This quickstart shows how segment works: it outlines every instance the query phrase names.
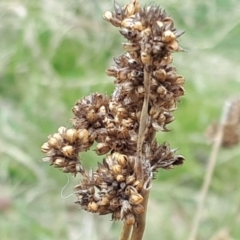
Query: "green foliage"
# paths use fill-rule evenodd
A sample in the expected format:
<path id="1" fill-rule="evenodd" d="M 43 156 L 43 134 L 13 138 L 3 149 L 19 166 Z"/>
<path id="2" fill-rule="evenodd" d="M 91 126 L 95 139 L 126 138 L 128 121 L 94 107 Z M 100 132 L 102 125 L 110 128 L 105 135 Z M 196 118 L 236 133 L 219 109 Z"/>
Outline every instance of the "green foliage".
<path id="1" fill-rule="evenodd" d="M 1 240 L 18 239 L 117 239 L 121 223 L 111 223 L 108 217 L 97 217 L 79 210 L 74 204 L 74 196 L 65 199 L 61 198 L 61 190 L 68 180 L 59 170 L 50 168 L 40 161 L 43 156 L 40 151 L 40 147 L 48 135 L 54 132 L 61 125 L 70 126 L 71 110 L 76 100 L 95 91 L 111 94 L 113 87 L 113 80 L 105 75 L 105 69 L 113 62 L 112 57 L 121 54 L 123 38 L 101 18 L 103 12 L 112 8 L 112 1 L 61 0 L 57 1 L 11 1 L 0 1 L 0 104 L 1 108 L 0 117 L 0 187 L 1 191 L 0 204 L 0 236 Z M 239 94 L 240 85 L 239 56 L 240 21 L 238 11 L 240 7 L 240 2 L 236 0 L 230 1 L 219 0 L 215 1 L 204 0 L 198 3 L 190 0 L 171 0 L 160 3 L 175 20 L 177 28 L 186 30 L 186 34 L 181 39 L 181 45 L 188 52 L 175 54 L 174 63 L 179 73 L 186 78 L 186 94 L 175 114 L 176 119 L 170 126 L 173 130 L 168 133 L 159 133 L 158 138 L 159 142 L 168 142 L 174 148 L 179 148 L 179 154 L 185 155 L 186 161 L 183 166 L 170 171 L 160 171 L 156 176 L 149 204 L 146 239 L 186 239 L 188 235 L 196 208 L 199 192 L 206 170 L 206 164 L 211 148 L 204 135 L 204 131 L 211 122 L 219 118 L 224 101 L 228 98 Z M 228 229 L 233 239 L 240 239 L 239 224 L 239 187 L 240 166 L 238 162 L 240 153 L 239 146 L 231 149 L 221 149 L 205 207 L 202 223 L 199 232 L 199 239 L 208 239 L 222 229 Z M 87 166 L 97 162 L 93 151 L 82 155 L 83 160 Z M 64 196 L 70 194 L 77 181 L 70 176 L 70 183 L 63 192 Z"/>

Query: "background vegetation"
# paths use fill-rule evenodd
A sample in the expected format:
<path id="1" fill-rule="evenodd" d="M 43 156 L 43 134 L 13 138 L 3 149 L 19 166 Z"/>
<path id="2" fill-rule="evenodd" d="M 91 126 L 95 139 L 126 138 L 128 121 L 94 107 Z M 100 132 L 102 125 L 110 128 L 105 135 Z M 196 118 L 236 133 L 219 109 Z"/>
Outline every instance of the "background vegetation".
<path id="1" fill-rule="evenodd" d="M 75 196 L 70 194 L 78 180 L 69 175 L 70 183 L 63 189 L 68 181 L 67 176 L 40 161 L 43 155 L 40 151 L 40 147 L 50 133 L 54 133 L 60 125 L 70 126 L 71 110 L 77 99 L 96 91 L 110 94 L 113 90 L 113 79 L 105 76 L 105 69 L 113 62 L 112 57 L 121 54 L 123 38 L 118 34 L 117 30 L 102 20 L 102 13 L 112 8 L 112 1 L 106 0 L 97 1 L 73 0 L 0 0 L 0 212 L 0 239 L 5 240 L 15 239 L 36 240 L 71 239 L 112 240 L 118 237 L 121 222 L 111 222 L 109 216 L 98 216 L 82 211 L 74 204 Z M 177 28 L 187 31 L 181 39 L 181 44 L 188 52 L 175 54 L 174 63 L 179 73 L 186 78 L 186 94 L 175 114 L 176 120 L 171 124 L 172 132 L 157 135 L 160 142 L 168 141 L 173 148 L 179 148 L 179 153 L 185 156 L 186 160 L 184 165 L 171 171 L 160 171 L 154 183 L 149 203 L 148 220 L 145 239 L 156 240 L 186 240 L 189 233 L 196 209 L 199 192 L 206 170 L 206 165 L 211 148 L 204 134 L 206 128 L 213 121 L 219 118 L 224 101 L 231 96 L 239 96 L 240 88 L 240 2 L 236 0 L 204 0 L 200 1 L 188 0 L 157 1 L 175 20 Z M 204 210 L 199 232 L 199 240 L 209 239 L 220 232 L 224 232 L 229 235 L 229 239 L 240 239 L 240 166 L 239 161 L 240 151 L 239 146 L 229 149 L 221 149 Z M 81 157 L 87 166 L 97 162 L 96 156 L 91 152 Z M 120 4 L 128 2 L 119 0 Z"/>

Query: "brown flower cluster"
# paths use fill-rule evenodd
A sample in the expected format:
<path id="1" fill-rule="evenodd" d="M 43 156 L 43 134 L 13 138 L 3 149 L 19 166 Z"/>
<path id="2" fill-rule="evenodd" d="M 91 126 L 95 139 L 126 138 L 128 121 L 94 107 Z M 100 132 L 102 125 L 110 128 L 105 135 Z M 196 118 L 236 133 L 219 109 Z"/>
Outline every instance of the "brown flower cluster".
<path id="1" fill-rule="evenodd" d="M 240 100 L 239 98 L 235 98 L 227 101 L 230 103 L 229 110 L 227 113 L 227 117 L 225 125 L 224 123 L 223 131 L 222 146 L 228 148 L 228 147 L 232 147 L 238 144 L 240 139 Z M 212 142 L 215 139 L 217 131 L 219 127 L 219 123 L 215 122 L 208 126 L 206 133 L 207 138 Z"/>
<path id="2" fill-rule="evenodd" d="M 45 161 L 58 168 L 62 168 L 64 172 L 70 172 L 74 174 L 81 173 L 81 181 L 75 189 L 79 204 L 87 211 L 102 214 L 112 214 L 113 220 L 125 219 L 127 223 L 133 224 L 139 214 L 144 213 L 142 190 L 149 188 L 153 175 L 159 168 L 169 169 L 176 165 L 183 164 L 184 158 L 175 154 L 176 149 L 171 149 L 166 143 L 159 145 L 154 138 L 157 131 L 168 131 L 167 125 L 174 120 L 172 113 L 176 108 L 177 103 L 184 94 L 184 78 L 176 73 L 176 69 L 170 65 L 172 61 L 172 53 L 181 50 L 177 39 L 184 33 L 175 29 L 173 20 L 160 7 L 153 5 L 141 8 L 137 0 L 133 0 L 122 8 L 115 2 L 113 12 L 107 11 L 103 17 L 114 26 L 120 28 L 120 33 L 128 40 L 123 45 L 125 53 L 114 59 L 115 65 L 106 70 L 106 74 L 115 78 L 116 88 L 111 97 L 97 93 L 92 94 L 78 101 L 73 108 L 74 117 L 72 120 L 73 128 L 68 129 L 64 127 L 59 128 L 57 133 L 50 136 L 47 142 L 43 144 L 42 150 L 46 155 Z M 89 150 L 95 141 L 97 143 L 95 151 L 99 155 L 106 155 L 102 163 L 99 163 L 96 171 L 87 171 L 83 168 L 79 159 L 79 153 Z M 139 158 L 143 174 L 143 179 L 139 179 L 135 169 Z M 141 159 L 139 155 L 139 145 L 141 149 Z"/>

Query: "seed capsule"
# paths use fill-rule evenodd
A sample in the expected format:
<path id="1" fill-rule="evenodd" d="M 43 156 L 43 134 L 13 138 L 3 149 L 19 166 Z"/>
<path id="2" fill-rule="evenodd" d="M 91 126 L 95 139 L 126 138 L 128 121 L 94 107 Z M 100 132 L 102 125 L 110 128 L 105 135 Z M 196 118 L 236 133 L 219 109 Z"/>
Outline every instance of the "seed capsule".
<path id="1" fill-rule="evenodd" d="M 61 148 L 63 154 L 68 157 L 72 156 L 74 152 L 74 150 L 73 146 L 69 145 L 64 146 L 62 149 Z"/>
<path id="2" fill-rule="evenodd" d="M 151 59 L 150 53 L 149 55 L 147 52 L 141 52 L 141 60 L 143 64 L 147 64 L 150 63 Z"/>
<path id="3" fill-rule="evenodd" d="M 66 127 L 62 126 L 58 128 L 58 132 L 60 135 L 64 135 L 64 134 L 66 131 L 67 130 Z"/>
<path id="4" fill-rule="evenodd" d="M 118 68 L 116 66 L 112 66 L 106 70 L 106 74 L 109 76 L 117 77 L 118 72 Z"/>
<path id="5" fill-rule="evenodd" d="M 101 116 L 106 115 L 106 111 L 107 113 L 106 108 L 104 105 L 102 106 L 98 109 L 98 112 Z"/>
<path id="6" fill-rule="evenodd" d="M 140 214 L 144 213 L 144 208 L 140 203 L 139 205 L 133 206 L 132 209 L 134 213 L 139 215 Z"/>
<path id="7" fill-rule="evenodd" d="M 113 16 L 112 12 L 108 11 L 106 11 L 103 15 L 103 19 L 109 22 L 113 25 L 117 27 L 120 27 L 121 25 L 121 20 Z"/>
<path id="8" fill-rule="evenodd" d="M 63 140 L 62 134 L 58 133 L 55 133 L 51 136 L 55 138 L 60 142 Z"/>
<path id="9" fill-rule="evenodd" d="M 176 77 L 174 80 L 168 79 L 171 81 L 172 85 L 183 85 L 185 81 L 184 77 L 180 76 Z"/>
<path id="10" fill-rule="evenodd" d="M 153 76 L 158 80 L 162 82 L 166 80 L 166 71 L 163 69 L 161 68 L 153 72 Z"/>
<path id="11" fill-rule="evenodd" d="M 63 158 L 58 158 L 54 160 L 53 165 L 56 167 L 60 168 L 64 167 L 68 165 L 66 160 Z"/>
<path id="12" fill-rule="evenodd" d="M 136 189 L 134 190 L 140 191 L 142 188 L 142 183 L 138 180 L 137 180 L 131 185 Z"/>
<path id="13" fill-rule="evenodd" d="M 136 9 L 135 10 L 136 0 L 132 0 L 131 3 L 127 4 L 124 8 L 124 12 L 127 17 L 128 15 L 128 17 L 134 14 Z"/>
<path id="14" fill-rule="evenodd" d="M 123 28 L 132 29 L 134 26 L 134 20 L 131 18 L 125 18 L 121 23 L 121 25 Z"/>
<path id="15" fill-rule="evenodd" d="M 45 153 L 49 151 L 50 150 L 49 145 L 46 141 L 41 147 L 41 151 Z"/>
<path id="16" fill-rule="evenodd" d="M 141 195 L 137 193 L 132 193 L 129 198 L 129 200 L 130 204 L 137 205 L 142 203 L 143 199 L 142 195 Z"/>
<path id="17" fill-rule="evenodd" d="M 117 182 L 124 182 L 125 181 L 125 177 L 121 174 L 117 175 L 116 178 Z"/>
<path id="18" fill-rule="evenodd" d="M 175 40 L 173 41 L 168 44 L 167 43 L 166 49 L 172 52 L 177 51 L 179 50 L 179 46 L 177 41 Z"/>
<path id="19" fill-rule="evenodd" d="M 127 163 L 127 156 L 119 153 L 118 152 L 114 152 L 112 156 L 112 158 L 117 160 L 118 164 L 122 166 L 123 168 L 126 167 Z"/>
<path id="20" fill-rule="evenodd" d="M 82 129 L 78 130 L 78 138 L 81 143 L 84 144 L 88 143 L 89 133 L 87 129 Z"/>
<path id="21" fill-rule="evenodd" d="M 136 179 L 133 175 L 129 175 L 128 177 L 127 175 L 126 182 L 127 184 L 131 185 Z"/>
<path id="22" fill-rule="evenodd" d="M 167 94 L 167 89 L 165 87 L 161 85 L 161 87 L 160 85 L 157 89 L 157 93 L 164 96 L 165 95 Z"/>
<path id="23" fill-rule="evenodd" d="M 115 175 L 121 174 L 122 173 L 122 169 L 121 165 L 115 164 L 117 165 L 114 165 L 112 166 L 112 170 Z"/>
<path id="24" fill-rule="evenodd" d="M 98 155 L 102 155 L 105 154 L 111 150 L 111 147 L 106 143 L 98 143 L 97 145 L 96 152 Z"/>
<path id="25" fill-rule="evenodd" d="M 98 115 L 97 114 L 94 110 L 95 109 L 92 109 L 88 111 L 86 115 L 86 119 L 91 123 L 95 123 L 98 119 Z"/>
<path id="26" fill-rule="evenodd" d="M 108 207 L 104 206 L 100 206 L 98 209 L 99 216 L 100 215 L 105 215 L 111 212 L 109 211 Z"/>
<path id="27" fill-rule="evenodd" d="M 134 24 L 133 28 L 136 30 L 141 31 L 144 29 L 144 28 L 141 22 L 140 21 L 136 21 Z"/>
<path id="28" fill-rule="evenodd" d="M 170 114 L 166 116 L 165 114 L 166 117 L 165 124 L 168 124 L 172 122 L 173 120 L 174 122 L 174 118 L 175 119 L 173 115 Z"/>
<path id="29" fill-rule="evenodd" d="M 120 220 L 121 218 L 121 211 L 115 211 L 112 215 L 112 220 Z"/>
<path id="30" fill-rule="evenodd" d="M 88 211 L 89 211 L 94 213 L 98 211 L 98 204 L 94 202 L 89 202 L 88 207 Z"/>
<path id="31" fill-rule="evenodd" d="M 140 49 L 140 46 L 138 44 L 132 43 L 124 43 L 123 46 L 126 51 L 131 52 L 136 51 Z"/>
<path id="32" fill-rule="evenodd" d="M 168 30 L 173 28 L 174 27 L 174 23 L 172 18 L 168 17 L 167 17 L 163 19 L 163 23 L 165 27 L 165 30 Z"/>
<path id="33" fill-rule="evenodd" d="M 156 21 L 156 25 L 157 24 L 159 28 L 162 28 L 164 25 L 162 21 Z"/>
<path id="34" fill-rule="evenodd" d="M 128 213 L 125 217 L 125 220 L 126 224 L 131 225 L 133 225 L 135 222 L 135 218 L 133 214 L 132 213 Z"/>
<path id="35" fill-rule="evenodd" d="M 103 16 L 104 20 L 111 21 L 111 20 L 113 17 L 113 16 L 112 12 L 108 11 L 106 11 Z"/>
<path id="36" fill-rule="evenodd" d="M 119 205 L 119 200 L 117 198 L 113 198 L 110 202 L 110 207 L 114 209 L 117 209 Z"/>
<path id="37" fill-rule="evenodd" d="M 160 65 L 163 66 L 168 65 L 166 64 L 171 64 L 173 60 L 173 58 L 171 54 L 169 54 L 169 55 L 163 58 Z"/>
<path id="38" fill-rule="evenodd" d="M 172 31 L 168 30 L 164 32 L 163 31 L 162 40 L 163 42 L 168 43 L 173 41 L 177 38 L 176 37 L 175 35 Z"/>
<path id="39" fill-rule="evenodd" d="M 130 40 L 133 39 L 135 39 L 136 38 L 138 33 L 136 32 L 138 31 L 131 30 L 127 28 L 122 28 L 119 32 L 126 38 Z"/>
<path id="40" fill-rule="evenodd" d="M 65 134 L 64 138 L 70 143 L 72 143 L 77 139 L 78 135 L 78 133 L 76 129 L 68 129 L 65 133 Z"/>
<path id="41" fill-rule="evenodd" d="M 50 137 L 48 141 L 48 145 L 53 148 L 58 148 L 60 145 L 58 140 L 54 137 Z"/>
<path id="42" fill-rule="evenodd" d="M 98 206 L 105 206 L 109 204 L 109 199 L 107 197 L 103 197 L 98 203 L 97 201 Z"/>

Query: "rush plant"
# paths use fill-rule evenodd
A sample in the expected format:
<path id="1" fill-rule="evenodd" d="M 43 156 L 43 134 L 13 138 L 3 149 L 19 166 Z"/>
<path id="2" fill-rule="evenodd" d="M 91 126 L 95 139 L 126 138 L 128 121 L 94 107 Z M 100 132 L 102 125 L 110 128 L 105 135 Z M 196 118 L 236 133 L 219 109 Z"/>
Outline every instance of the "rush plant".
<path id="1" fill-rule="evenodd" d="M 181 97 L 184 93 L 184 77 L 177 74 L 176 70 L 171 64 L 173 59 L 172 54 L 182 50 L 177 39 L 184 33 L 175 28 L 173 19 L 167 15 L 165 11 L 158 6 L 153 4 L 142 8 L 137 0 L 132 0 L 129 4 L 122 7 L 114 1 L 114 10 L 105 12 L 103 18 L 114 26 L 120 29 L 120 33 L 127 41 L 123 44 L 124 54 L 114 58 L 115 65 L 110 67 L 106 71 L 107 75 L 114 78 L 115 90 L 111 96 L 98 93 L 93 93 L 77 101 L 73 109 L 72 128 L 60 127 L 57 132 L 49 136 L 47 142 L 43 144 L 41 149 L 47 155 L 43 160 L 57 168 L 61 168 L 66 173 L 71 173 L 75 176 L 80 176 L 80 183 L 75 187 L 76 201 L 84 210 L 102 215 L 110 214 L 113 220 L 124 220 L 123 228 L 120 239 L 141 240 L 144 233 L 148 199 L 155 173 L 161 168 L 171 170 L 174 166 L 183 164 L 184 158 L 176 153 L 176 149 L 171 149 L 168 143 L 159 144 L 156 140 L 156 133 L 160 131 L 169 131 L 167 125 L 174 120 L 173 114 Z M 98 163 L 95 171 L 84 169 L 81 163 L 81 153 L 89 150 L 96 142 L 96 155 L 104 155 L 102 163 Z"/>

